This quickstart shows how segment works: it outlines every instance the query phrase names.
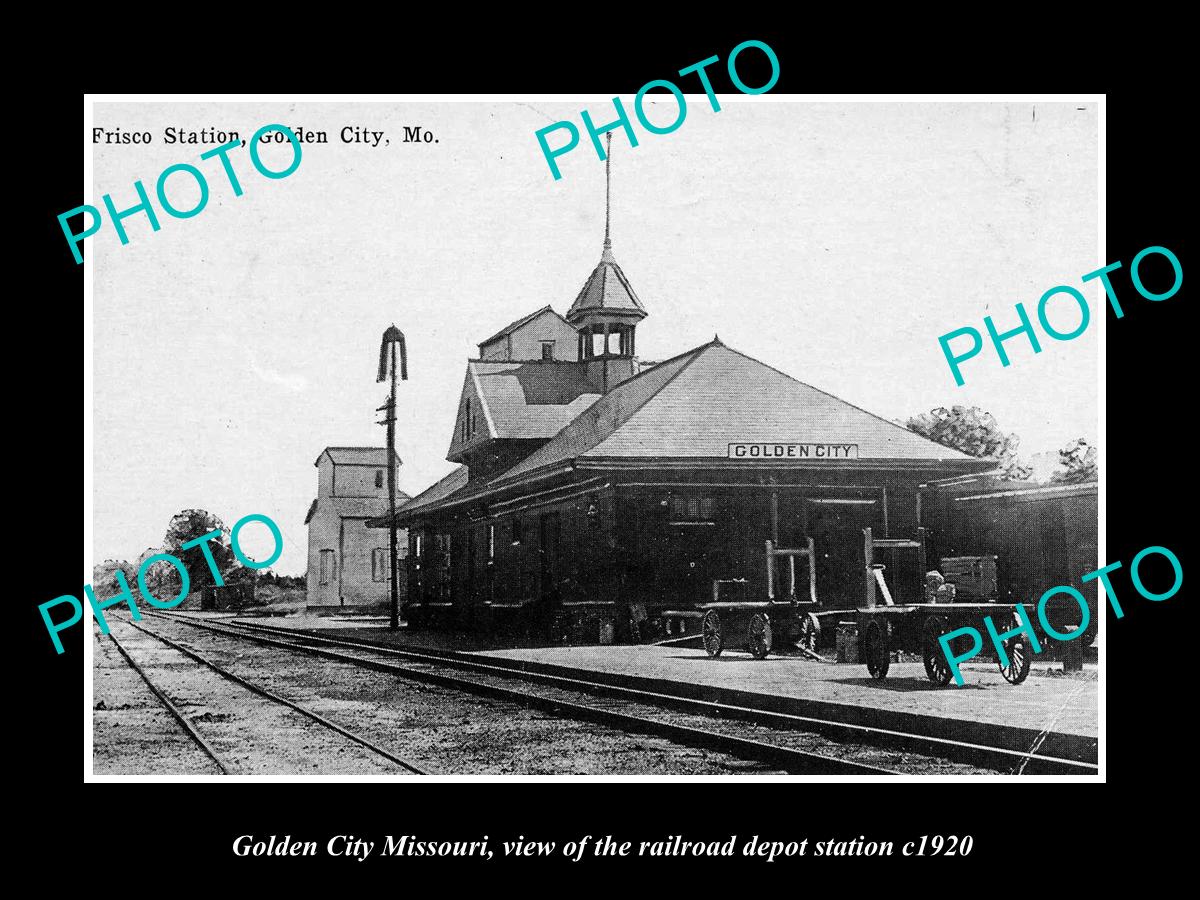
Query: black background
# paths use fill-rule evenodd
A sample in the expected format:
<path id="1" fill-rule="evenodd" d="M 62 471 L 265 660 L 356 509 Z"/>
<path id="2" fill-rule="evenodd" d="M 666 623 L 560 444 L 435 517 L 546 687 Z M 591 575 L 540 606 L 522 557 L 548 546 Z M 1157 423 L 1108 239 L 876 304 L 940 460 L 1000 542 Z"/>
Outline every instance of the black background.
<path id="1" fill-rule="evenodd" d="M 1152 603 L 1136 596 L 1127 576 L 1133 554 L 1153 543 L 1173 549 L 1189 573 L 1192 427 L 1196 409 L 1186 286 L 1168 302 L 1145 302 L 1129 284 L 1128 262 L 1147 245 L 1166 245 L 1188 269 L 1184 230 L 1194 153 L 1180 130 L 1186 117 L 1165 68 L 1175 57 L 1157 42 L 1126 58 L 1132 34 L 1096 38 L 1043 21 L 982 39 L 864 39 L 856 29 L 717 27 L 684 36 L 608 24 L 597 8 L 595 30 L 563 25 L 563 34 L 479 45 L 418 29 L 367 49 L 360 28 L 342 39 L 330 32 L 316 45 L 232 32 L 193 67 L 172 63 L 168 72 L 116 64 L 91 69 L 85 89 L 250 92 L 595 92 L 628 98 L 642 85 L 716 53 L 723 61 L 709 70 L 717 93 L 733 92 L 722 65 L 730 49 L 747 37 L 767 41 L 779 56 L 782 75 L 772 93 L 831 91 L 998 92 L 1107 91 L 1107 256 L 1125 264 L 1113 277 L 1126 314 L 1120 321 L 1107 311 L 1107 554 L 1126 565 L 1113 579 L 1127 616 L 1107 619 L 1107 784 L 1060 784 L 1033 778 L 990 784 L 537 783 L 469 784 L 84 784 L 81 744 L 89 707 L 81 700 L 82 650 L 78 630 L 67 633 L 69 651 L 56 657 L 35 607 L 48 598 L 80 592 L 74 509 L 81 472 L 80 386 L 86 365 L 75 312 L 82 307 L 82 267 L 75 265 L 54 217 L 81 203 L 80 150 L 82 90 L 66 82 L 25 103 L 21 190 L 29 193 L 8 240 L 17 289 L 9 297 L 11 463 L 9 472 L 31 472 L 10 489 L 9 562 L 21 588 L 10 607 L 26 661 L 8 670 L 21 718 L 7 733 L 21 760 L 10 772 L 30 792 L 22 857 L 62 860 L 86 845 L 102 848 L 103 864 L 171 877 L 240 878 L 254 874 L 312 886 L 317 875 L 414 890 L 432 883 L 457 889 L 507 873 L 539 893 L 574 886 L 580 873 L 602 891 L 637 889 L 626 872 L 675 882 L 667 889 L 702 895 L 715 886 L 707 874 L 740 866 L 742 889 L 916 884 L 935 891 L 1072 890 L 1107 866 L 1170 860 L 1178 832 L 1170 820 L 1192 769 L 1193 633 L 1187 611 L 1190 582 L 1168 602 Z M 411 859 L 234 859 L 229 846 L 241 833 L 323 841 L 338 833 L 370 838 L 405 832 L 427 839 L 527 838 L 558 841 L 606 834 L 637 842 L 682 833 L 687 840 L 868 838 L 901 842 L 929 834 L 973 834 L 975 847 L 967 859 L 794 860 L 604 860 L 575 865 L 553 860 L 434 861 Z M 752 50 L 738 60 L 746 84 L 763 84 Z M 994 297 L 1000 308 L 1023 299 L 1029 309 L 1036 297 Z M 1083 59 L 1104 59 L 1103 69 L 1085 69 Z M 686 128 L 665 139 L 686 140 Z"/>

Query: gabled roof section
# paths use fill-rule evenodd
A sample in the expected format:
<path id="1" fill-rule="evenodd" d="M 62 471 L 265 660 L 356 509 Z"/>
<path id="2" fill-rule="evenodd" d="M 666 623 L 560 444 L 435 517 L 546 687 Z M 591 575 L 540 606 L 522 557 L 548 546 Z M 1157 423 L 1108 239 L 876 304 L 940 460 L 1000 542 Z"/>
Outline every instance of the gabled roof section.
<path id="1" fill-rule="evenodd" d="M 586 364 L 570 361 L 539 360 L 518 362 L 498 361 L 469 361 L 459 408 L 461 414 L 465 398 L 480 404 L 477 433 L 463 441 L 458 417 L 447 459 L 456 460 L 462 451 L 490 440 L 550 439 L 601 396 L 588 381 Z"/>
<path id="2" fill-rule="evenodd" d="M 513 468 L 497 478 L 496 482 L 508 481 L 545 466 L 577 457 L 588 451 L 619 429 L 702 352 L 701 347 L 659 364 L 620 384 L 599 398 L 553 437 L 550 441 Z"/>
<path id="3" fill-rule="evenodd" d="M 546 313 L 550 314 L 561 320 L 564 324 L 568 324 L 564 318 L 553 310 L 549 304 L 513 322 L 483 341 L 479 342 L 478 346 L 482 348 L 515 331 Z"/>
<path id="4" fill-rule="evenodd" d="M 589 277 L 569 310 L 566 320 L 574 325 L 588 312 L 610 311 L 636 315 L 640 318 L 647 316 L 646 311 L 614 257 L 610 247 L 606 246 L 600 261 Z"/>
<path id="5" fill-rule="evenodd" d="M 335 464 L 371 466 L 386 466 L 387 452 L 386 448 L 352 447 L 326 447 L 313 464 L 318 465 L 321 456 L 327 454 Z M 397 463 L 402 463 L 398 454 L 394 454 Z"/>

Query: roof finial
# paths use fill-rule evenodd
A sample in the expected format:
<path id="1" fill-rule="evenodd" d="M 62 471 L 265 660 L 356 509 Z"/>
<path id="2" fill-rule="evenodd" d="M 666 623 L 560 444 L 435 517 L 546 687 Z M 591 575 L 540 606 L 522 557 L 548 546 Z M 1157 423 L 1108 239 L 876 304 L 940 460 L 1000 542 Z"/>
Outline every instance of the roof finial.
<path id="1" fill-rule="evenodd" d="M 605 157 L 606 167 L 606 208 L 604 252 L 603 256 L 607 258 L 611 257 L 610 218 L 611 204 L 610 200 L 611 194 L 611 140 L 612 132 L 607 132 L 606 137 L 606 153 Z"/>

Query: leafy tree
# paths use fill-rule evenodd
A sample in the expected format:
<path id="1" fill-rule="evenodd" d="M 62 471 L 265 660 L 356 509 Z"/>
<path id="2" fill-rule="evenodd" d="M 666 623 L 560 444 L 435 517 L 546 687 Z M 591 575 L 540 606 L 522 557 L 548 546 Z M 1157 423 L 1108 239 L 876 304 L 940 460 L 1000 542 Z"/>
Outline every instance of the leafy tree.
<path id="1" fill-rule="evenodd" d="M 169 599 L 177 595 L 180 585 L 178 570 L 168 561 L 158 561 L 151 565 L 145 574 L 146 586 L 156 598 Z M 132 568 L 133 574 L 128 581 L 136 597 L 139 594 L 136 578 L 146 560 L 155 555 L 170 552 L 161 547 L 152 547 L 143 551 Z"/>
<path id="2" fill-rule="evenodd" d="M 121 589 L 116 577 L 116 572 L 121 570 L 127 583 L 136 596 L 137 589 L 136 578 L 137 568 L 125 560 L 114 560 L 110 559 L 94 566 L 91 584 L 97 599 L 106 599 L 116 595 Z"/>
<path id="3" fill-rule="evenodd" d="M 997 460 L 998 468 L 1006 479 L 1027 480 L 1033 471 L 1016 456 L 1020 440 L 1015 434 L 1005 433 L 998 426 L 993 416 L 979 408 L 956 405 L 948 409 L 940 406 L 929 413 L 910 418 L 905 425 L 912 431 L 936 442 L 974 457 L 990 457 Z"/>
<path id="4" fill-rule="evenodd" d="M 1091 445 L 1082 437 L 1069 443 L 1059 450 L 1059 465 L 1049 478 L 1052 484 L 1071 484 L 1096 481 L 1098 477 L 1097 460 L 1097 448 Z"/>
<path id="5" fill-rule="evenodd" d="M 227 585 L 233 585 L 251 583 L 257 583 L 261 578 L 262 574 L 251 568 L 238 564 L 222 574 Z"/>
<path id="6" fill-rule="evenodd" d="M 202 509 L 185 509 L 173 516 L 168 526 L 163 543 L 166 552 L 181 559 L 188 571 L 190 582 L 189 593 L 215 581 L 210 567 L 200 546 L 194 546 L 184 550 L 181 545 L 213 531 L 219 531 L 221 535 L 205 542 L 217 568 L 223 577 L 230 570 L 238 567 L 229 539 L 229 531 L 220 518 Z"/>

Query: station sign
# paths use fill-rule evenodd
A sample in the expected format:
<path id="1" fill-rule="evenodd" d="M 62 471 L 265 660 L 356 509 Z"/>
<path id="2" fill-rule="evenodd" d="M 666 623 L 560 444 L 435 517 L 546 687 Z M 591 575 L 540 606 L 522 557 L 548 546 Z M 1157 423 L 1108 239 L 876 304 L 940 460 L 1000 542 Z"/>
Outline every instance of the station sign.
<path id="1" fill-rule="evenodd" d="M 758 442 L 754 443 L 728 443 L 728 458 L 770 461 L 780 460 L 811 459 L 831 460 L 859 458 L 858 445 L 851 443 L 777 443 Z"/>

